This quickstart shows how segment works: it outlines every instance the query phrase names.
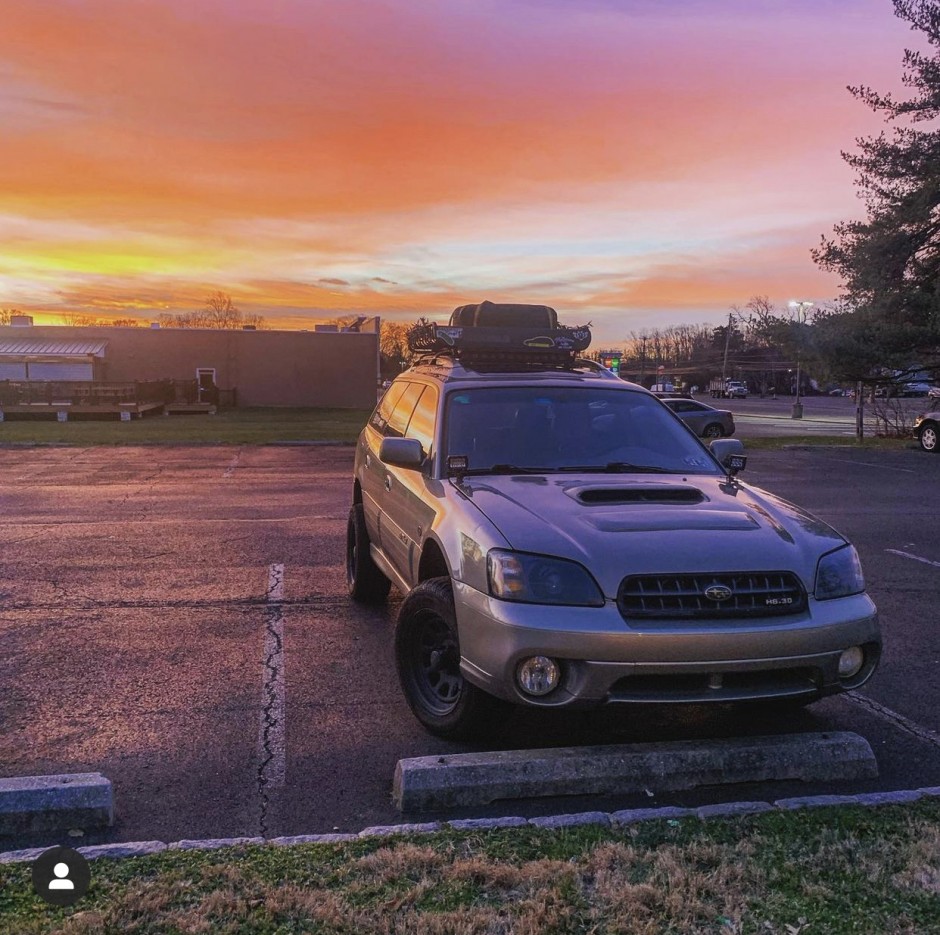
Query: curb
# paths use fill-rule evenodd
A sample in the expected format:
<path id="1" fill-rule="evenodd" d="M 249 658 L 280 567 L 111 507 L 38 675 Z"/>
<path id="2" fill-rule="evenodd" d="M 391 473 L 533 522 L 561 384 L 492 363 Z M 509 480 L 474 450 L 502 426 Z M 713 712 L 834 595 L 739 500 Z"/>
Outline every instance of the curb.
<path id="1" fill-rule="evenodd" d="M 113 825 L 114 810 L 112 782 L 98 772 L 0 778 L 0 834 L 30 833 L 61 830 L 72 827 L 99 827 Z"/>
<path id="2" fill-rule="evenodd" d="M 500 751 L 428 756 L 398 760 L 394 774 L 392 799 L 401 812 L 439 811 L 459 806 L 487 806 L 498 800 L 568 795 L 637 793 L 654 784 L 659 791 L 674 791 L 706 785 L 720 785 L 771 780 L 824 781 L 870 779 L 879 775 L 876 761 L 868 741 L 854 733 L 839 731 L 688 741 L 672 741 L 616 745 Z"/>
<path id="3" fill-rule="evenodd" d="M 770 812 L 838 806 L 880 807 L 885 805 L 906 804 L 925 798 L 940 798 L 940 786 L 917 789 L 847 795 L 822 795 L 780 799 L 772 803 L 763 801 L 728 802 L 692 808 L 670 806 L 624 810 L 611 813 L 593 811 L 531 818 L 511 817 L 484 818 L 368 827 L 357 833 L 330 833 L 271 838 L 245 837 L 222 839 L 183 840 L 168 844 L 157 841 L 119 843 L 76 848 L 87 859 L 138 857 L 174 850 L 212 850 L 249 845 L 287 846 L 328 843 L 346 843 L 364 839 L 434 833 L 447 830 L 466 831 L 487 831 L 508 828 L 525 828 L 554 830 L 592 825 L 615 829 L 648 821 L 665 820 L 674 824 L 684 819 L 708 820 L 748 816 Z M 33 861 L 48 848 L 33 848 L 0 854 L 0 865 Z"/>

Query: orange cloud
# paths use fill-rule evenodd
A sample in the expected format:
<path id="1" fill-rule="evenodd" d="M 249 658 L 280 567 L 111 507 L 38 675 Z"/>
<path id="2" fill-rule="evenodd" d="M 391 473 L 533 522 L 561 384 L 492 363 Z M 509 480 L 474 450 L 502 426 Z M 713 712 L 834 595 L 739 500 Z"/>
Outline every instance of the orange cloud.
<path id="1" fill-rule="evenodd" d="M 132 310 L 197 308 L 211 289 L 224 288 L 246 309 L 292 316 L 354 310 L 430 313 L 486 295 L 566 302 L 598 317 L 615 309 L 723 308 L 752 294 L 836 289 L 809 261 L 808 249 L 831 223 L 858 206 L 837 152 L 876 124 L 843 90 L 849 80 L 873 83 L 894 75 L 906 33 L 881 0 L 856 0 L 849 12 L 834 4 L 797 2 L 758 16 L 748 3 L 582 4 L 512 0 L 351 0 L 347 5 L 310 0 L 140 0 L 88 0 L 79 4 L 7 0 L 0 37 L 0 115 L 6 132 L 0 152 L 0 294 L 3 306 Z M 808 241 L 778 253 L 761 246 L 767 235 L 785 240 L 798 230 Z"/>

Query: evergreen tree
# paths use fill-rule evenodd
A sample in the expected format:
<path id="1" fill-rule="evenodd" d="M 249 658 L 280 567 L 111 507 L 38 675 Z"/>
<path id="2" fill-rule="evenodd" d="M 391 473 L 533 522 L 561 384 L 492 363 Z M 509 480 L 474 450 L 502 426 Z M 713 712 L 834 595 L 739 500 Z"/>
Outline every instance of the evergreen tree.
<path id="1" fill-rule="evenodd" d="M 929 52 L 905 50 L 903 61 L 903 83 L 912 93 L 903 101 L 863 86 L 849 88 L 850 93 L 894 124 L 892 132 L 857 141 L 859 150 L 842 156 L 857 172 L 857 185 L 866 203 L 867 219 L 836 224 L 832 240 L 825 237 L 812 255 L 819 266 L 840 274 L 844 285 L 843 300 L 850 309 L 819 323 L 821 343 L 845 376 L 860 378 L 869 375 L 877 357 L 877 364 L 902 368 L 914 362 L 940 369 L 940 129 L 935 125 L 940 113 L 940 0 L 893 0 L 896 14 L 927 40 Z M 855 357 L 862 348 L 868 352 Z"/>

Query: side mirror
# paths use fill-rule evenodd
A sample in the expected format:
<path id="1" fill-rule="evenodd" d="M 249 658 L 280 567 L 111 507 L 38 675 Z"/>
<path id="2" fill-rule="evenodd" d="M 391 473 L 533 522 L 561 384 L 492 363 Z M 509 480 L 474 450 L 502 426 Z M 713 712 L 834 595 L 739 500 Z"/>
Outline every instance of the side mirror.
<path id="1" fill-rule="evenodd" d="M 384 438 L 380 444 L 379 457 L 383 463 L 406 468 L 416 469 L 420 468 L 424 460 L 424 453 L 419 440 L 410 438 Z"/>
<path id="2" fill-rule="evenodd" d="M 709 447 L 713 455 L 724 468 L 728 471 L 729 475 L 734 476 L 745 468 L 747 459 L 744 453 L 744 445 L 739 439 L 716 439 L 710 443 Z"/>

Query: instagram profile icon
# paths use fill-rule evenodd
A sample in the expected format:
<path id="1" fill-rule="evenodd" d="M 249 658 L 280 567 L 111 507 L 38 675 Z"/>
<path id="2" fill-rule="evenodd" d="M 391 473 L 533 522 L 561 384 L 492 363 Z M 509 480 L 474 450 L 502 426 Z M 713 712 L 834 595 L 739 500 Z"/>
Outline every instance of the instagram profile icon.
<path id="1" fill-rule="evenodd" d="M 45 850 L 32 864 L 32 881 L 35 892 L 45 901 L 53 905 L 63 907 L 72 905 L 86 893 L 90 884 L 90 868 L 87 860 L 75 850 L 64 846 L 57 846 Z"/>

